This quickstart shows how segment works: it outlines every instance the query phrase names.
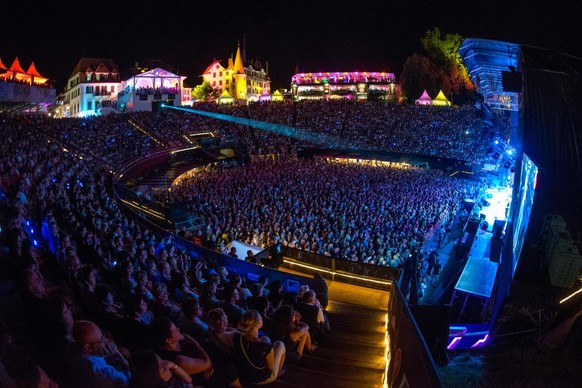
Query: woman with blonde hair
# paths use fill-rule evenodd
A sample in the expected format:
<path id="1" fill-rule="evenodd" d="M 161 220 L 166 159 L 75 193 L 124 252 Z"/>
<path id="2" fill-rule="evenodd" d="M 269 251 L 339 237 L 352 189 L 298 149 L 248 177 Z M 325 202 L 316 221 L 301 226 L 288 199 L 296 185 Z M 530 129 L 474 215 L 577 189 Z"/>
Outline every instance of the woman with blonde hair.
<path id="1" fill-rule="evenodd" d="M 262 319 L 258 311 L 254 310 L 249 310 L 244 313 L 239 321 L 238 328 L 242 332 L 234 334 L 233 343 L 235 350 L 235 360 L 240 379 L 243 384 L 267 384 L 272 382 L 284 373 L 283 365 L 285 360 L 285 345 L 280 341 L 270 344 L 267 336 L 259 339 L 258 332 L 262 327 Z"/>

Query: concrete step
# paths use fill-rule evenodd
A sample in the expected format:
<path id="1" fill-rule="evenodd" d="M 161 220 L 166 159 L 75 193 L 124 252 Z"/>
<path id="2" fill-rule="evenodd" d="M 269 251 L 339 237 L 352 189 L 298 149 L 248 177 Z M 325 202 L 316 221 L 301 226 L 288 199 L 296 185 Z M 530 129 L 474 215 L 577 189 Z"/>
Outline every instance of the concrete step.
<path id="1" fill-rule="evenodd" d="M 326 333 L 325 340 L 344 341 L 357 344 L 372 345 L 379 344 L 381 343 L 384 347 L 385 333 L 383 332 L 378 332 L 374 331 L 368 332 L 341 331 L 337 329 L 330 332 Z"/>
<path id="2" fill-rule="evenodd" d="M 287 372 L 282 378 L 275 381 L 271 386 L 284 388 L 289 387 L 343 387 L 347 388 L 374 387 L 379 387 L 382 382 L 385 370 L 385 346 L 384 342 L 385 334 L 386 311 L 331 300 L 326 311 L 333 332 L 327 333 L 313 354 L 304 354 L 302 360 L 295 365 L 289 364 Z"/>
<path id="3" fill-rule="evenodd" d="M 300 366 L 289 366 L 286 374 L 280 379 L 280 383 L 287 384 L 282 386 L 309 387 L 323 387 L 352 388 L 371 387 L 380 386 L 381 379 L 382 375 L 376 376 L 363 376 L 359 374 L 347 377 L 345 376 L 340 376 L 309 368 L 304 368 Z"/>
<path id="4" fill-rule="evenodd" d="M 340 361 L 344 362 L 349 361 L 351 362 L 356 361 L 360 361 L 370 363 L 377 365 L 382 362 L 384 354 L 384 348 L 376 348 L 368 347 L 364 348 L 356 346 L 350 346 L 348 343 L 343 348 L 337 347 L 333 347 L 319 346 L 315 353 L 317 357 Z"/>
<path id="5" fill-rule="evenodd" d="M 364 343 L 362 342 L 356 342 L 348 340 L 340 340 L 333 338 L 326 337 L 321 343 L 318 349 L 341 350 L 346 349 L 346 348 L 363 356 L 370 355 L 374 355 L 380 352 L 384 352 L 385 348 L 385 344 L 382 337 L 382 341 L 370 344 L 371 340 Z"/>
<path id="6" fill-rule="evenodd" d="M 327 373 L 335 374 L 339 376 L 352 376 L 359 375 L 372 377 L 384 374 L 385 364 L 382 358 L 371 358 L 360 361 L 345 361 L 334 359 L 319 357 L 316 355 L 304 355 L 298 366 L 315 370 L 325 371 Z M 372 362 L 374 359 L 378 361 L 376 364 Z"/>

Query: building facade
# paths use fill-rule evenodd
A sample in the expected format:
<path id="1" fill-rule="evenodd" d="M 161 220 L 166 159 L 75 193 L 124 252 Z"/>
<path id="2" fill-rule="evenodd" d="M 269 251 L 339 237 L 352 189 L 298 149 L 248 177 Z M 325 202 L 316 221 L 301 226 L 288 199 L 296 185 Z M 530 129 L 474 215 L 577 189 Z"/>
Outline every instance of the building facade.
<path id="1" fill-rule="evenodd" d="M 57 117 L 82 117 L 115 113 L 141 111 L 152 111 L 154 103 L 163 103 L 176 106 L 191 105 L 191 89 L 184 87 L 185 76 L 181 76 L 161 68 L 142 68 L 130 69 L 128 74 L 123 81 L 114 60 L 104 58 L 81 58 L 68 80 L 64 92 L 59 96 L 58 106 L 55 112 Z"/>
<path id="2" fill-rule="evenodd" d="M 125 112 L 146 111 L 152 111 L 152 105 L 158 102 L 173 106 L 178 106 L 191 105 L 191 88 L 185 88 L 183 82 L 186 77 L 178 75 L 161 68 L 156 68 L 149 70 L 145 70 L 134 75 L 128 79 L 121 82 L 121 87 L 115 99 L 115 109 Z"/>
<path id="3" fill-rule="evenodd" d="M 261 62 L 257 60 L 252 63 L 246 63 L 246 56 L 239 46 L 234 59 L 232 57 L 225 61 L 215 60 L 207 67 L 202 75 L 203 80 L 208 82 L 214 89 L 218 90 L 221 97 L 219 100 L 232 101 L 227 97 L 232 97 L 233 101 L 238 104 L 244 104 L 255 101 L 263 100 L 270 95 L 270 78 L 268 74 L 268 69 L 264 68 Z"/>
<path id="4" fill-rule="evenodd" d="M 107 106 L 113 103 L 117 95 L 121 84 L 121 80 L 117 65 L 113 60 L 105 58 L 92 58 L 82 57 L 75 67 L 68 80 L 64 91 L 60 96 L 59 106 L 56 112 L 58 117 L 82 117 L 94 115 L 100 115 L 103 105 Z"/>
<path id="5" fill-rule="evenodd" d="M 398 102 L 399 96 L 399 89 L 393 73 L 379 72 L 319 72 L 317 73 L 297 73 L 292 78 L 291 86 L 293 98 L 297 101 L 308 99 L 339 99 L 344 98 L 358 101 L 377 100 L 391 102 Z"/>

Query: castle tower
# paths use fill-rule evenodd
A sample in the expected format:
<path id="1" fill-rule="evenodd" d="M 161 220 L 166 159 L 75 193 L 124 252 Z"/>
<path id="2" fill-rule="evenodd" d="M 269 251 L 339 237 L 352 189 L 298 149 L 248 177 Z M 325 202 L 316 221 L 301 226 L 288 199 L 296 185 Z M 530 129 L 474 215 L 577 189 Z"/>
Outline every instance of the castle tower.
<path id="1" fill-rule="evenodd" d="M 235 94 L 234 96 L 236 100 L 244 100 L 246 103 L 247 95 L 247 81 L 242 56 L 241 54 L 240 43 L 237 48 L 234 64 L 233 75 L 235 86 Z"/>

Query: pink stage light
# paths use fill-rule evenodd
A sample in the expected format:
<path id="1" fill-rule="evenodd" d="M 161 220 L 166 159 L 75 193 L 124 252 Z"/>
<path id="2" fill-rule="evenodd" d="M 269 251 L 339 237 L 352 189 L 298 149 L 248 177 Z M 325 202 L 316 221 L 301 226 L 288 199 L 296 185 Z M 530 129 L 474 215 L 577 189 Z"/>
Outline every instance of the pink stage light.
<path id="1" fill-rule="evenodd" d="M 450 350 L 454 348 L 462 338 L 463 337 L 454 337 L 453 339 L 447 347 L 447 350 Z"/>
<path id="2" fill-rule="evenodd" d="M 474 343 L 471 347 L 471 348 L 480 347 L 484 346 L 486 343 L 489 337 L 489 334 L 486 334 L 484 338 L 480 339 Z"/>

